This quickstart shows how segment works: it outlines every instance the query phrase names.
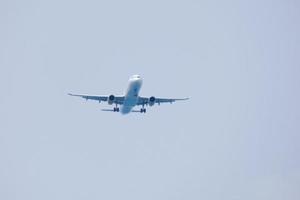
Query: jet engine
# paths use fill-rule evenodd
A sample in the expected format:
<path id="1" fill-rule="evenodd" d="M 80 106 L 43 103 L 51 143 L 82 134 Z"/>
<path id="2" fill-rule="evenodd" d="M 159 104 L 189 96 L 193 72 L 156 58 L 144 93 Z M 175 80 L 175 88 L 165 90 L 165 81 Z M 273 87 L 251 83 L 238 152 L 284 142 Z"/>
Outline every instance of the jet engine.
<path id="1" fill-rule="evenodd" d="M 108 98 L 108 104 L 111 105 L 114 103 L 115 97 L 114 95 L 110 95 Z"/>
<path id="2" fill-rule="evenodd" d="M 156 98 L 153 96 L 152 95 L 149 99 L 149 106 L 153 106 L 155 103 Z"/>

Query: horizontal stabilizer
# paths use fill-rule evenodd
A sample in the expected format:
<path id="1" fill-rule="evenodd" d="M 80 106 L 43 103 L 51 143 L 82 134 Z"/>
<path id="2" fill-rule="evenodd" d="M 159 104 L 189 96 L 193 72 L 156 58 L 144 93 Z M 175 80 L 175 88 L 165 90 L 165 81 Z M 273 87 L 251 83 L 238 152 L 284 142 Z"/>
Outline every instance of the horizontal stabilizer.
<path id="1" fill-rule="evenodd" d="M 133 110 L 130 112 L 136 112 L 140 113 L 142 111 L 138 110 Z"/>
<path id="2" fill-rule="evenodd" d="M 103 111 L 111 112 L 115 112 L 115 110 L 111 109 L 100 109 Z"/>

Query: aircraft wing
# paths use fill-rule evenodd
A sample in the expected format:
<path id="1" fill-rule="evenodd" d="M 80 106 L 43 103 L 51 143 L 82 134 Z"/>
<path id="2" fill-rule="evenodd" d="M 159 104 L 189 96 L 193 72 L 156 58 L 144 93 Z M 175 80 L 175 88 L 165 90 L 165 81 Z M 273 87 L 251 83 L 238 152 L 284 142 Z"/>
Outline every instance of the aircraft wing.
<path id="1" fill-rule="evenodd" d="M 139 97 L 139 99 L 137 105 L 146 105 L 153 104 L 153 106 L 156 102 L 159 106 L 162 103 L 172 103 L 178 101 L 188 100 L 190 98 L 160 98 L 152 97 L 148 98 L 144 97 Z"/>
<path id="2" fill-rule="evenodd" d="M 106 95 L 102 96 L 93 95 L 89 95 L 73 94 L 69 93 L 68 95 L 72 96 L 79 97 L 83 98 L 87 100 L 93 100 L 101 102 L 102 101 L 108 101 L 110 97 L 111 96 Z M 114 103 L 112 104 L 117 104 L 122 105 L 124 101 L 124 96 L 113 96 L 114 98 L 112 102 Z"/>

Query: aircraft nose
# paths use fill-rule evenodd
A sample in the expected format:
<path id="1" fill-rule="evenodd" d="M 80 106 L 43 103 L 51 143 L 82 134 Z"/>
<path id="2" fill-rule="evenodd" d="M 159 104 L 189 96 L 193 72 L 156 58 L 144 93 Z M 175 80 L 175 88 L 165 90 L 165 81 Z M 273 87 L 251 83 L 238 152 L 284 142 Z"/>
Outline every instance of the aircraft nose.
<path id="1" fill-rule="evenodd" d="M 142 82 L 143 81 L 141 77 L 138 75 L 134 75 L 130 77 L 130 81 L 138 82 Z"/>
<path id="2" fill-rule="evenodd" d="M 141 79 L 141 76 L 139 75 L 135 75 L 131 76 L 131 79 Z"/>

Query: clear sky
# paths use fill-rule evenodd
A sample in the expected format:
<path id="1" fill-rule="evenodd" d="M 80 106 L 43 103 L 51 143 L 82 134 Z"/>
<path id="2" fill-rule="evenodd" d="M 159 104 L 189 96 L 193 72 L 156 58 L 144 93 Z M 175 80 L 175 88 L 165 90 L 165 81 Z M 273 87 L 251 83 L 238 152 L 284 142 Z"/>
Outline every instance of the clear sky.
<path id="1" fill-rule="evenodd" d="M 300 83 L 300 4 L 298 0 L 206 1 L 138 1 L 54 0 L 48 1 L 30 0 L 1 0 L 0 8 L 0 199 L 7 200 L 78 200 L 82 199 L 175 200 L 192 199 L 221 200 L 267 200 L 300 200 L 300 105 L 299 87 Z M 127 80 L 133 74 L 139 74 L 145 79 L 141 95 L 163 97 L 191 97 L 190 101 L 151 107 L 146 114 L 133 113 L 127 116 L 99 111 L 109 105 L 66 96 L 68 92 L 95 94 L 122 94 L 126 88 Z"/>

